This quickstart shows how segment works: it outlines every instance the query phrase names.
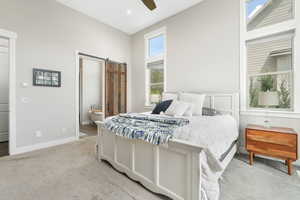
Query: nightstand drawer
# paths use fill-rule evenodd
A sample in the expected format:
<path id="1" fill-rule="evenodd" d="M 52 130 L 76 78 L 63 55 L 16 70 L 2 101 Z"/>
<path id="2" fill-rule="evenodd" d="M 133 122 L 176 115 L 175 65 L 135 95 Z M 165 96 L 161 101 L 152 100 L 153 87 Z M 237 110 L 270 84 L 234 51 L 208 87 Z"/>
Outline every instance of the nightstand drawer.
<path id="1" fill-rule="evenodd" d="M 265 155 L 270 156 L 278 157 L 279 158 L 286 159 L 288 158 L 293 160 L 297 160 L 297 150 L 296 146 L 294 147 L 290 147 L 285 145 L 281 145 L 272 143 L 257 141 L 249 140 L 247 141 L 247 145 L 246 147 L 248 151 L 252 151 L 256 153 Z"/>
<path id="2" fill-rule="evenodd" d="M 287 146 L 293 148 L 293 149 L 296 148 L 297 144 L 297 136 L 292 134 L 288 134 L 280 133 L 265 131 L 260 131 L 248 129 L 247 132 L 247 138 L 248 140 L 261 142 L 270 143 L 274 144 Z"/>

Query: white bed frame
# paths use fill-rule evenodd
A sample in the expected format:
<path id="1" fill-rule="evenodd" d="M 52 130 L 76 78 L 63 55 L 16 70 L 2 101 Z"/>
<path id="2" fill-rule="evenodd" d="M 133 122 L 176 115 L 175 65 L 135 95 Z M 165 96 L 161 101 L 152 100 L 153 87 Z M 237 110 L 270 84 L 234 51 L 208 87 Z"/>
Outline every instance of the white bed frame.
<path id="1" fill-rule="evenodd" d="M 162 145 L 158 146 L 147 143 L 141 140 L 133 140 L 118 136 L 108 132 L 108 130 L 103 128 L 103 123 L 98 121 L 98 159 L 107 161 L 115 168 L 119 171 L 127 174 L 132 179 L 139 182 L 152 191 L 169 197 L 175 200 L 201 200 L 201 161 L 200 154 L 203 148 L 191 144 L 187 142 L 174 139 L 170 140 L 168 145 Z M 204 104 L 207 107 L 215 108 L 224 112 L 231 114 L 239 122 L 239 98 L 238 94 L 208 94 Z M 238 146 L 234 146 L 223 162 L 223 166 L 227 166 L 236 152 Z"/>

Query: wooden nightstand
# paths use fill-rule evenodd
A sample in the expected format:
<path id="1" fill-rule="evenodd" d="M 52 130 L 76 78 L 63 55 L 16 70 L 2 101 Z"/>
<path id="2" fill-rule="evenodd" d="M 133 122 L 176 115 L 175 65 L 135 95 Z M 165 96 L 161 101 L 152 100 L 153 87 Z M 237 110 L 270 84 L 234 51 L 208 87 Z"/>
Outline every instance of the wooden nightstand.
<path id="1" fill-rule="evenodd" d="M 273 157 L 285 160 L 288 167 L 288 174 L 291 175 L 292 173 L 292 163 L 298 159 L 298 136 L 296 132 L 292 129 L 275 127 L 267 128 L 262 126 L 254 125 L 249 125 L 246 129 L 246 148 L 249 153 L 249 161 L 251 166 L 253 163 L 253 157 L 257 154 Z"/>

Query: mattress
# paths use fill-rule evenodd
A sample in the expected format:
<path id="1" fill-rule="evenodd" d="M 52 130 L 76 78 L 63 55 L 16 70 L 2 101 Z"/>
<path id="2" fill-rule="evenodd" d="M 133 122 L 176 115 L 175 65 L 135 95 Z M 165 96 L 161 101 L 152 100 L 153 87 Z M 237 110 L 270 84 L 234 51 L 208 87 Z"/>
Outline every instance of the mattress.
<path id="1" fill-rule="evenodd" d="M 237 145 L 238 140 L 234 140 L 236 141 L 233 141 L 229 148 L 228 147 L 227 151 L 224 152 L 219 159 L 220 162 L 223 162 L 227 156 L 232 150 L 235 146 L 236 145 Z"/>

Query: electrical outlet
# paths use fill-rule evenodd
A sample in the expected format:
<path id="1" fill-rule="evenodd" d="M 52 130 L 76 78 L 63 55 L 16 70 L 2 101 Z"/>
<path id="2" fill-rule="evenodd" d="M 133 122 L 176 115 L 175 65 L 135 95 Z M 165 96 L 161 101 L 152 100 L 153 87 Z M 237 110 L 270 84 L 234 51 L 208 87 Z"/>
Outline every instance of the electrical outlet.
<path id="1" fill-rule="evenodd" d="M 38 130 L 37 132 L 36 130 L 36 137 L 42 137 L 42 132 Z"/>
<path id="2" fill-rule="evenodd" d="M 22 103 L 26 104 L 30 102 L 30 99 L 27 97 L 22 97 L 21 100 Z"/>
<path id="3" fill-rule="evenodd" d="M 297 172 L 297 174 L 300 178 L 300 171 L 298 169 Z"/>
<path id="4" fill-rule="evenodd" d="M 28 83 L 26 82 L 22 82 L 21 85 L 23 88 L 27 88 L 28 87 Z"/>

